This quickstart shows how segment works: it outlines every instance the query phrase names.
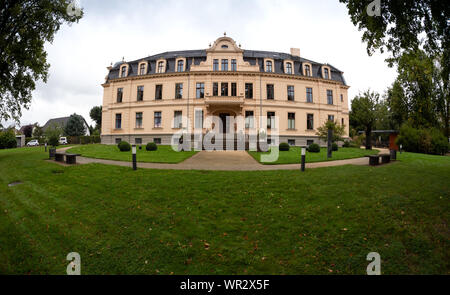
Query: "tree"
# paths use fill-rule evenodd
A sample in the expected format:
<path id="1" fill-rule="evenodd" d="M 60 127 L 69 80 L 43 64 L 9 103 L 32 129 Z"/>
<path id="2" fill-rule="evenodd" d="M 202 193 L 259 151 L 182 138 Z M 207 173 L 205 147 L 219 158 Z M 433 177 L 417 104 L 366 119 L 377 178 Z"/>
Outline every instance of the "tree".
<path id="1" fill-rule="evenodd" d="M 27 125 L 23 127 L 23 132 L 26 138 L 27 137 L 32 137 L 33 127 L 33 125 Z"/>
<path id="2" fill-rule="evenodd" d="M 381 52 L 388 51 L 393 54 L 388 60 L 391 66 L 402 54 L 404 50 L 415 50 L 422 47 L 429 56 L 442 56 L 446 74 L 448 78 L 450 64 L 449 60 L 450 50 L 450 17 L 450 7 L 446 1 L 436 0 L 410 1 L 386 0 L 376 1 L 380 6 L 380 16 L 375 15 L 371 16 L 367 11 L 368 5 L 371 1 L 363 0 L 340 0 L 340 2 L 346 4 L 352 22 L 361 31 L 363 31 L 362 40 L 367 43 L 367 51 L 370 56 L 377 50 Z"/>
<path id="3" fill-rule="evenodd" d="M 32 98 L 32 92 L 35 88 L 35 84 L 37 80 L 47 81 L 49 65 L 47 61 L 47 54 L 44 48 L 46 42 L 52 42 L 55 34 L 60 28 L 62 24 L 77 22 L 82 17 L 82 13 L 69 13 L 68 7 L 74 1 L 68 0 L 42 0 L 38 1 L 24 0 L 16 1 L 2 1 L 0 11 L 0 120 L 7 120 L 11 119 L 18 121 L 21 115 L 22 108 L 28 109 Z"/>
<path id="4" fill-rule="evenodd" d="M 90 116 L 92 120 L 96 123 L 95 129 L 101 130 L 102 112 L 102 106 L 94 106 L 90 111 Z"/>
<path id="5" fill-rule="evenodd" d="M 54 147 L 59 145 L 59 139 L 63 131 L 61 127 L 58 125 L 54 124 L 54 125 L 48 127 L 45 133 L 45 134 L 48 144 Z"/>
<path id="6" fill-rule="evenodd" d="M 38 125 L 38 123 L 35 123 L 34 126 L 34 128 L 32 136 L 40 141 L 41 141 L 41 139 L 44 135 L 44 133 L 43 128 Z"/>
<path id="7" fill-rule="evenodd" d="M 0 149 L 4 149 L 15 148 L 17 147 L 17 143 L 14 131 L 15 130 L 10 128 L 6 130 L 1 132 L 0 133 Z"/>
<path id="8" fill-rule="evenodd" d="M 343 141 L 343 137 L 345 134 L 345 125 L 341 125 L 336 122 L 329 120 L 328 120 L 321 126 L 317 128 L 316 136 L 317 135 L 318 135 L 320 139 L 326 142 L 328 141 L 328 130 L 332 128 L 333 132 L 332 143 L 339 141 Z"/>
<path id="9" fill-rule="evenodd" d="M 351 124 L 358 130 L 364 130 L 366 134 L 366 149 L 371 149 L 371 133 L 375 125 L 377 116 L 377 106 L 379 102 L 379 94 L 368 90 L 363 93 L 358 95 L 353 99 L 351 103 L 350 120 Z"/>
<path id="10" fill-rule="evenodd" d="M 81 136 L 85 135 L 86 131 L 85 121 L 84 120 L 82 116 L 76 114 L 72 114 L 66 124 L 64 128 L 64 134 L 68 136 Z"/>

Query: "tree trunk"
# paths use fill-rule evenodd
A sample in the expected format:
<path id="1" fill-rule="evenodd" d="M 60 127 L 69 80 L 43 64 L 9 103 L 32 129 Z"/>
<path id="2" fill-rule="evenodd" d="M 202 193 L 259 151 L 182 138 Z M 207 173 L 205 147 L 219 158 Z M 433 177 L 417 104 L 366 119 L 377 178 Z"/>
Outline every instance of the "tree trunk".
<path id="1" fill-rule="evenodd" d="M 372 128 L 370 127 L 369 126 L 366 130 L 366 150 L 370 150 L 372 149 L 371 140 L 371 134 Z"/>

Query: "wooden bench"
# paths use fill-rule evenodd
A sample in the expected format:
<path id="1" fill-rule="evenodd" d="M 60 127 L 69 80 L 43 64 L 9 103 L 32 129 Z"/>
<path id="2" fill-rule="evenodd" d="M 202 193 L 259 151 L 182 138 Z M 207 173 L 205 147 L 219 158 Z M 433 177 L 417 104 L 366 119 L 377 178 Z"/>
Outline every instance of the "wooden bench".
<path id="1" fill-rule="evenodd" d="M 380 164 L 379 158 L 380 159 L 381 157 L 381 163 L 384 164 L 389 163 L 391 158 L 390 154 L 379 154 L 375 155 L 369 155 L 365 157 L 369 157 L 369 165 L 371 166 L 375 166 Z"/>
<path id="2" fill-rule="evenodd" d="M 64 156 L 65 158 L 65 162 L 68 164 L 76 164 L 76 157 L 78 156 L 82 156 L 79 154 L 70 154 L 66 153 L 56 152 L 55 155 L 55 161 L 62 162 L 64 162 Z"/>

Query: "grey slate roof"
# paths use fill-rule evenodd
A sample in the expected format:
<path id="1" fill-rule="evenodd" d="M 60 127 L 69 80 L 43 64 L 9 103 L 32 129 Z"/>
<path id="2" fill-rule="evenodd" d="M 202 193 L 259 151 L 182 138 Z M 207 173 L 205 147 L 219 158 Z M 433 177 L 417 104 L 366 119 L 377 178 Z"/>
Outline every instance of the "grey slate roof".
<path id="1" fill-rule="evenodd" d="M 265 51 L 249 50 L 244 50 L 243 56 L 245 61 L 249 62 L 252 65 L 256 65 L 257 61 L 261 72 L 264 72 L 263 58 L 272 58 L 275 62 L 273 69 L 275 73 L 284 73 L 283 64 L 284 60 L 289 59 L 294 62 L 294 75 L 303 76 L 302 65 L 305 61 L 312 65 L 312 77 L 321 78 L 321 68 L 324 64 L 312 61 L 301 57 L 295 56 L 285 53 Z M 129 62 L 130 67 L 128 73 L 128 77 L 137 76 L 138 70 L 138 63 L 142 61 L 147 61 L 148 65 L 147 74 L 155 74 L 156 66 L 156 61 L 161 58 L 165 59 L 167 61 L 166 68 L 166 73 L 175 72 L 175 61 L 177 57 L 182 57 L 186 58 L 186 71 L 189 71 L 194 58 L 194 64 L 198 65 L 201 61 L 205 61 L 207 56 L 206 50 L 184 50 L 182 51 L 171 51 L 149 56 L 145 58 Z M 343 72 L 331 65 L 327 64 L 331 70 L 331 79 L 340 82 L 344 85 L 347 85 L 343 76 Z M 109 72 L 107 81 L 118 78 L 119 74 L 120 66 L 127 62 L 116 62 Z"/>
<path id="2" fill-rule="evenodd" d="M 43 127 L 43 131 L 45 132 L 50 126 L 54 126 L 54 125 L 64 128 L 67 122 L 70 118 L 70 116 L 68 117 L 64 117 L 49 119 Z M 88 131 L 88 129 L 89 125 L 87 124 L 86 120 L 82 117 Z"/>

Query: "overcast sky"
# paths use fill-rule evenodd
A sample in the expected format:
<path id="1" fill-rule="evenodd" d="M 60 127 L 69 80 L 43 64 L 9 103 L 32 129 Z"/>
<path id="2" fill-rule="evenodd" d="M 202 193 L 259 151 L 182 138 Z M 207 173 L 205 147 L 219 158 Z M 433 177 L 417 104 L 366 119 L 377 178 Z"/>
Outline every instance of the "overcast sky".
<path id="1" fill-rule="evenodd" d="M 81 114 L 90 123 L 89 111 L 93 106 L 102 104 L 102 84 L 107 73 L 106 67 L 124 57 L 128 61 L 171 50 L 206 49 L 211 43 L 225 32 L 245 49 L 275 51 L 289 53 L 291 47 L 300 48 L 301 57 L 324 63 L 329 63 L 344 72 L 344 76 L 350 88 L 348 97 L 352 98 L 360 91 L 370 88 L 381 93 L 394 81 L 396 74 L 394 69 L 388 67 L 384 61 L 385 57 L 379 54 L 369 57 L 366 52 L 366 45 L 361 42 L 361 34 L 351 22 L 345 6 L 336 0 L 305 1 L 261 0 L 190 0 L 186 1 L 162 0 L 132 0 L 122 1 L 80 0 L 85 13 L 78 24 L 62 27 L 52 44 L 47 44 L 48 61 L 51 65 L 47 84 L 39 82 L 35 91 L 30 109 L 23 112 L 21 125 L 38 122 L 42 125 L 50 118 L 67 116 L 73 113 Z"/>

